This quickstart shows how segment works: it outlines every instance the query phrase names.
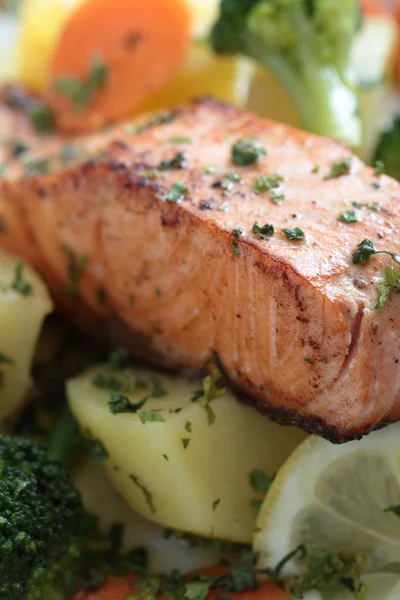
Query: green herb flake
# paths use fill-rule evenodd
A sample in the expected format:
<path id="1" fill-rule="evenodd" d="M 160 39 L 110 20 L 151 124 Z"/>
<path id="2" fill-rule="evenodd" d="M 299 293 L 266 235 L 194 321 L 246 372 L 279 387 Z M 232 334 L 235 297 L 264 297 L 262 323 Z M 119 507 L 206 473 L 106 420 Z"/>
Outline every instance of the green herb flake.
<path id="1" fill-rule="evenodd" d="M 300 229 L 296 227 L 296 228 L 293 229 L 287 228 L 281 230 L 283 234 L 284 234 L 286 238 L 292 241 L 300 241 L 305 239 L 305 233 Z"/>
<path id="2" fill-rule="evenodd" d="M 177 152 L 172 159 L 168 160 L 162 160 L 159 167 L 162 171 L 163 170 L 184 169 L 187 165 L 185 154 L 182 152 Z"/>
<path id="3" fill-rule="evenodd" d="M 129 477 L 142 492 L 146 502 L 152 514 L 154 514 L 157 512 L 154 505 L 153 500 L 153 496 L 151 492 L 144 486 L 136 475 L 130 475 Z"/>
<path id="4" fill-rule="evenodd" d="M 275 172 L 269 175 L 259 175 L 253 185 L 253 188 L 256 193 L 261 193 L 275 189 L 279 188 L 283 180 L 283 176 L 278 173 L 279 172 Z"/>
<path id="5" fill-rule="evenodd" d="M 62 148 L 59 153 L 59 159 L 61 162 L 63 166 L 65 166 L 75 159 L 81 154 L 81 150 L 78 148 L 70 144 L 65 144 Z"/>
<path id="6" fill-rule="evenodd" d="M 241 254 L 240 246 L 239 245 L 238 240 L 243 233 L 242 229 L 237 227 L 233 230 L 232 235 L 233 236 L 232 241 L 232 246 L 233 252 L 236 256 L 240 256 Z"/>
<path id="7" fill-rule="evenodd" d="M 221 212 L 227 212 L 229 209 L 229 203 L 227 202 L 223 202 L 218 206 L 217 210 Z"/>
<path id="8" fill-rule="evenodd" d="M 190 440 L 190 438 L 185 438 L 183 439 L 182 440 L 183 448 L 185 449 L 189 446 Z"/>
<path id="9" fill-rule="evenodd" d="M 374 173 L 375 176 L 379 176 L 385 173 L 385 166 L 383 161 L 379 160 L 378 160 L 375 162 Z"/>
<path id="10" fill-rule="evenodd" d="M 218 506 L 219 505 L 221 501 L 220 499 L 217 499 L 213 501 L 212 506 L 213 511 L 215 511 Z"/>
<path id="11" fill-rule="evenodd" d="M 108 67 L 103 63 L 99 56 L 95 56 L 92 61 L 89 72 L 85 80 L 80 80 L 71 76 L 66 76 L 56 79 L 53 86 L 55 91 L 69 98 L 72 103 L 76 113 L 82 113 L 86 109 L 88 104 L 96 95 L 100 91 L 105 87 L 108 81 L 109 71 Z"/>
<path id="12" fill-rule="evenodd" d="M 255 137 L 252 136 L 240 139 L 232 146 L 231 153 L 232 160 L 235 165 L 242 166 L 248 166 L 260 162 L 262 158 L 266 156 L 267 152 L 260 142 Z"/>
<path id="13" fill-rule="evenodd" d="M 185 425 L 185 429 L 188 433 L 192 433 L 192 423 L 189 421 L 187 421 Z"/>
<path id="14" fill-rule="evenodd" d="M 383 280 L 377 285 L 378 295 L 378 300 L 375 308 L 377 311 L 381 311 L 393 294 L 400 294 L 400 270 L 395 270 L 392 266 L 388 266 L 385 271 L 385 275 Z"/>
<path id="15" fill-rule="evenodd" d="M 160 297 L 162 294 L 161 289 L 157 287 L 155 291 L 156 295 L 156 296 Z"/>
<path id="16" fill-rule="evenodd" d="M 225 177 L 218 181 L 213 184 L 213 187 L 219 187 L 225 190 L 225 194 L 230 194 L 234 189 L 236 183 L 241 181 L 241 176 L 237 173 L 232 171 L 227 173 Z"/>
<path id="17" fill-rule="evenodd" d="M 384 509 L 384 512 L 392 513 L 397 516 L 400 517 L 400 505 L 396 505 L 398 506 L 389 506 L 388 508 Z"/>
<path id="18" fill-rule="evenodd" d="M 337 220 L 344 223 L 354 223 L 359 222 L 359 220 L 354 210 L 348 210 L 346 211 L 345 211 L 339 215 Z"/>
<path id="19" fill-rule="evenodd" d="M 96 387 L 100 389 L 104 389 L 110 391 L 121 391 L 122 387 L 121 381 L 115 377 L 110 375 L 105 375 L 99 371 L 92 379 L 92 384 Z"/>
<path id="20" fill-rule="evenodd" d="M 132 403 L 129 398 L 125 395 L 117 391 L 111 391 L 110 396 L 108 403 L 109 408 L 111 413 L 115 415 L 126 413 L 137 413 L 145 403 L 149 399 L 146 397 L 138 403 Z"/>
<path id="21" fill-rule="evenodd" d="M 169 457 L 165 454 L 163 454 L 163 458 L 167 461 L 169 461 Z"/>
<path id="22" fill-rule="evenodd" d="M 373 242 L 368 239 L 364 239 L 357 247 L 356 251 L 352 254 L 352 260 L 353 264 L 357 265 L 367 263 L 373 255 L 382 254 L 386 254 L 390 256 L 396 264 L 400 265 L 400 259 L 393 253 L 386 250 L 376 250 Z"/>
<path id="23" fill-rule="evenodd" d="M 159 398 L 164 397 L 168 395 L 168 391 L 163 387 L 162 383 L 159 378 L 155 375 L 153 375 L 152 377 L 151 375 L 151 380 L 152 388 L 151 397 L 155 398 Z"/>
<path id="24" fill-rule="evenodd" d="M 307 357 L 306 356 L 304 360 L 306 360 L 304 361 L 311 365 L 313 365 L 314 364 L 311 358 Z"/>
<path id="25" fill-rule="evenodd" d="M 167 140 L 167 143 L 172 145 L 179 144 L 192 144 L 192 139 L 188 137 L 184 136 L 174 136 L 176 137 L 172 137 Z"/>
<path id="26" fill-rule="evenodd" d="M 352 161 L 351 157 L 346 157 L 341 160 L 332 163 L 331 167 L 328 173 L 324 176 L 324 180 L 329 180 L 338 178 L 349 174 L 351 170 Z"/>
<path id="27" fill-rule="evenodd" d="M 138 409 L 137 413 L 142 423 L 145 424 L 149 422 L 165 422 L 165 421 L 164 417 L 160 414 L 158 410 L 144 410 Z"/>
<path id="28" fill-rule="evenodd" d="M 263 236 L 273 236 L 275 232 L 274 226 L 271 224 L 266 224 L 262 226 L 259 226 L 257 222 L 255 222 L 252 228 L 252 233 L 256 235 Z"/>
<path id="29" fill-rule="evenodd" d="M 255 469 L 250 472 L 249 477 L 249 482 L 251 486 L 258 492 L 263 494 L 267 493 L 272 483 L 273 478 L 263 471 L 258 469 Z"/>
<path id="30" fill-rule="evenodd" d="M 0 352 L 0 364 L 2 364 L 15 365 L 15 361 L 4 353 L 2 352 Z"/>
<path id="31" fill-rule="evenodd" d="M 165 196 L 165 200 L 169 201 L 170 202 L 178 202 L 185 199 L 188 188 L 186 185 L 178 181 L 174 183 L 173 183 L 168 194 Z"/>
<path id="32" fill-rule="evenodd" d="M 23 271 L 24 265 L 23 261 L 18 261 L 16 265 L 14 278 L 11 284 L 11 289 L 16 291 L 25 296 L 31 296 L 33 293 L 33 286 L 31 283 L 24 279 L 23 275 Z"/>
<path id="33" fill-rule="evenodd" d="M 26 143 L 20 140 L 16 139 L 11 139 L 9 142 L 10 153 L 13 158 L 19 158 L 29 150 L 29 148 Z"/>
<path id="34" fill-rule="evenodd" d="M 216 166 L 211 165 L 203 168 L 203 173 L 206 174 L 213 174 L 217 173 L 218 170 Z"/>
<path id="35" fill-rule="evenodd" d="M 137 125 L 133 124 L 129 124 L 125 126 L 125 132 L 129 135 L 133 135 L 142 133 L 154 127 L 161 125 L 170 123 L 175 120 L 177 115 L 174 113 L 159 113 L 154 115 L 147 121 L 141 124 Z"/>
<path id="36" fill-rule="evenodd" d="M 42 134 L 47 134 L 51 133 L 54 129 L 54 113 L 52 109 L 48 106 L 41 102 L 37 101 L 36 100 L 28 110 L 28 115 L 36 131 Z"/>
<path id="37" fill-rule="evenodd" d="M 211 374 L 205 377 L 202 382 L 202 389 L 195 392 L 192 398 L 192 402 L 197 402 L 206 411 L 208 423 L 211 425 L 215 422 L 216 417 L 210 405 L 212 401 L 225 395 L 227 389 L 219 386 L 219 382 L 222 380 L 220 371 L 216 368 L 214 368 Z"/>
<path id="38" fill-rule="evenodd" d="M 26 161 L 25 160 L 24 165 L 25 173 L 30 176 L 41 175 L 47 175 L 50 171 L 50 162 L 48 158 L 41 158 L 43 159 L 38 159 Z"/>
<path id="39" fill-rule="evenodd" d="M 66 246 L 62 246 L 62 251 L 67 257 L 67 271 L 68 281 L 66 285 L 62 288 L 64 292 L 74 298 L 79 297 L 79 283 L 84 270 L 88 263 L 88 257 L 85 255 L 76 255 L 71 249 Z"/>
<path id="40" fill-rule="evenodd" d="M 100 440 L 94 440 L 85 438 L 85 446 L 88 450 L 90 452 L 91 456 L 95 462 L 101 464 L 105 462 L 109 457 L 108 451 L 104 445 Z"/>
<path id="41" fill-rule="evenodd" d="M 379 205 L 377 202 L 373 203 L 361 203 L 354 201 L 352 202 L 352 206 L 356 208 L 357 209 L 361 209 L 366 208 L 372 212 L 377 212 L 375 211 L 379 210 Z"/>
<path id="42" fill-rule="evenodd" d="M 311 172 L 313 174 L 317 174 L 320 170 L 320 165 L 316 164 L 315 164 L 312 169 Z"/>

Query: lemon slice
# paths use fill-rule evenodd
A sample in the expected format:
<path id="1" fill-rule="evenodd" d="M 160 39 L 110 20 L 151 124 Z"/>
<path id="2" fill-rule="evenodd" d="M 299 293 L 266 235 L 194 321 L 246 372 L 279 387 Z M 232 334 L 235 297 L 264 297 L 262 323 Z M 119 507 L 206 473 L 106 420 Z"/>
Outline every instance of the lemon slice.
<path id="1" fill-rule="evenodd" d="M 360 441 L 351 442 L 341 446 L 335 446 L 320 438 L 311 437 L 299 446 L 280 470 L 263 504 L 257 521 L 254 548 L 260 555 L 261 566 L 274 566 L 300 543 L 321 547 L 330 551 L 363 552 L 367 555 L 367 572 L 382 570 L 387 566 L 400 565 L 400 518 L 392 512 L 384 512 L 390 507 L 400 505 L 400 425 L 396 424 L 383 430 L 371 434 Z M 293 563 L 284 571 L 288 575 L 298 574 L 298 567 Z"/>

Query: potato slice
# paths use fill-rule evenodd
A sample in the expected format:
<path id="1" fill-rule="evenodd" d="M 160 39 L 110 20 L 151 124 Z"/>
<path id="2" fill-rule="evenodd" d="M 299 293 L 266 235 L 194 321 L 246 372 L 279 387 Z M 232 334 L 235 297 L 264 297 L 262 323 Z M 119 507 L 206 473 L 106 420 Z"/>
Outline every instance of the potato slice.
<path id="1" fill-rule="evenodd" d="M 45 316 L 51 312 L 53 305 L 47 290 L 44 284 L 34 270 L 21 262 L 18 258 L 0 249 L 0 419 L 4 419 L 14 413 L 23 403 L 31 383 L 30 373 L 33 356 L 37 341 Z M 16 279 L 23 264 L 20 274 L 22 281 L 31 286 L 29 293 L 24 293 L 11 286 Z"/>
<path id="2" fill-rule="evenodd" d="M 303 432 L 294 428 L 284 428 L 271 422 L 250 407 L 237 402 L 232 394 L 227 392 L 221 397 L 211 400 L 208 411 L 192 398 L 201 385 L 184 379 L 143 370 L 126 370 L 115 372 L 103 366 L 70 380 L 66 386 L 71 408 L 83 429 L 88 430 L 93 438 L 102 440 L 109 457 L 105 464 L 110 479 L 130 507 L 145 517 L 164 526 L 205 536 L 247 543 L 251 543 L 256 514 L 252 500 L 263 498 L 249 484 L 249 473 L 256 469 L 273 476 L 296 445 L 306 436 Z M 147 412 L 112 414 L 108 403 L 112 393 L 93 384 L 102 379 L 103 385 L 122 386 L 122 391 L 134 405 L 148 397 L 142 410 Z M 136 392 L 125 393 L 135 380 L 140 383 Z M 161 398 L 161 390 L 166 392 Z"/>

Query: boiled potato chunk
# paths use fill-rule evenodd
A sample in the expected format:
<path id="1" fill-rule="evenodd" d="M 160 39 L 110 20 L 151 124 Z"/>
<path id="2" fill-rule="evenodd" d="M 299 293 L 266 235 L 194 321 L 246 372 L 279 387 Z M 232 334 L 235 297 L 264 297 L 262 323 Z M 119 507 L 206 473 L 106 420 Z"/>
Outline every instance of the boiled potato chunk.
<path id="1" fill-rule="evenodd" d="M 109 457 L 105 464 L 107 472 L 116 489 L 134 511 L 163 526 L 205 536 L 247 543 L 251 543 L 256 513 L 251 501 L 261 497 L 249 484 L 249 474 L 256 469 L 273 476 L 291 452 L 306 435 L 301 431 L 293 428 L 284 428 L 272 423 L 253 409 L 240 403 L 228 391 L 221 397 L 211 400 L 210 407 L 215 417 L 213 423 L 208 411 L 192 398 L 201 385 L 178 377 L 157 374 L 157 387 L 154 387 L 154 372 L 143 370 L 111 372 L 106 366 L 99 367 L 69 381 L 67 387 L 70 406 L 83 429 L 102 442 Z M 159 420 L 147 421 L 143 412 L 112 414 L 108 403 L 112 393 L 95 385 L 95 381 L 107 381 L 111 376 L 114 388 L 116 382 L 134 405 L 148 397 L 142 410 Z M 135 380 L 140 383 L 134 393 L 127 393 Z M 161 397 L 154 397 L 161 388 L 167 393 Z"/>
<path id="2" fill-rule="evenodd" d="M 45 316 L 52 311 L 52 302 L 45 286 L 34 270 L 25 264 L 21 267 L 21 260 L 0 249 L 0 416 L 1 420 L 13 414 L 23 403 L 31 383 L 30 371 L 34 352 L 38 338 Z M 19 271 L 23 282 L 31 287 L 29 293 L 23 293 L 17 289 L 13 289 L 12 285 L 18 276 Z"/>

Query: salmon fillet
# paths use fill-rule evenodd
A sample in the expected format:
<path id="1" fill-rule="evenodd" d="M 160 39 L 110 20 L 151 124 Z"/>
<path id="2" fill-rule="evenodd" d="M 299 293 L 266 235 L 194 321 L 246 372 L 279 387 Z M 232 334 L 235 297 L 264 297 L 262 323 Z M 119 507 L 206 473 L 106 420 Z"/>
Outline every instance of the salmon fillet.
<path id="1" fill-rule="evenodd" d="M 352 255 L 362 239 L 371 239 L 378 248 L 400 254 L 400 184 L 385 176 L 378 176 L 339 143 L 264 120 L 211 99 L 199 99 L 170 113 L 117 127 L 102 134 L 71 141 L 78 153 L 66 166 L 59 157 L 67 140 L 38 138 L 5 106 L 1 117 L 14 137 L 30 138 L 29 156 L 37 160 L 50 155 L 48 174 L 26 175 L 25 159 L 5 156 L 10 168 L 3 178 L 0 194 L 0 213 L 6 228 L 0 244 L 26 257 L 37 267 L 64 304 L 71 317 L 102 331 L 128 331 L 136 353 L 150 355 L 157 363 L 167 367 L 201 368 L 215 352 L 234 387 L 260 410 L 283 423 L 295 424 L 338 443 L 352 439 L 400 418 L 400 295 L 393 295 L 381 312 L 376 311 L 377 286 L 392 258 L 379 254 L 363 265 L 352 265 Z M 244 167 L 233 163 L 232 148 L 236 141 L 253 136 L 259 144 L 258 161 Z M 280 185 L 268 191 L 253 190 L 258 176 L 275 174 L 263 186 Z M 334 163 L 349 160 L 342 176 L 326 179 Z M 252 232 L 254 224 L 273 224 L 275 235 L 259 235 Z M 301 228 L 306 239 L 292 242 L 280 230 Z M 356 210 L 359 222 L 340 222 L 337 217 L 347 210 Z M 366 206 L 354 209 L 353 201 Z"/>

